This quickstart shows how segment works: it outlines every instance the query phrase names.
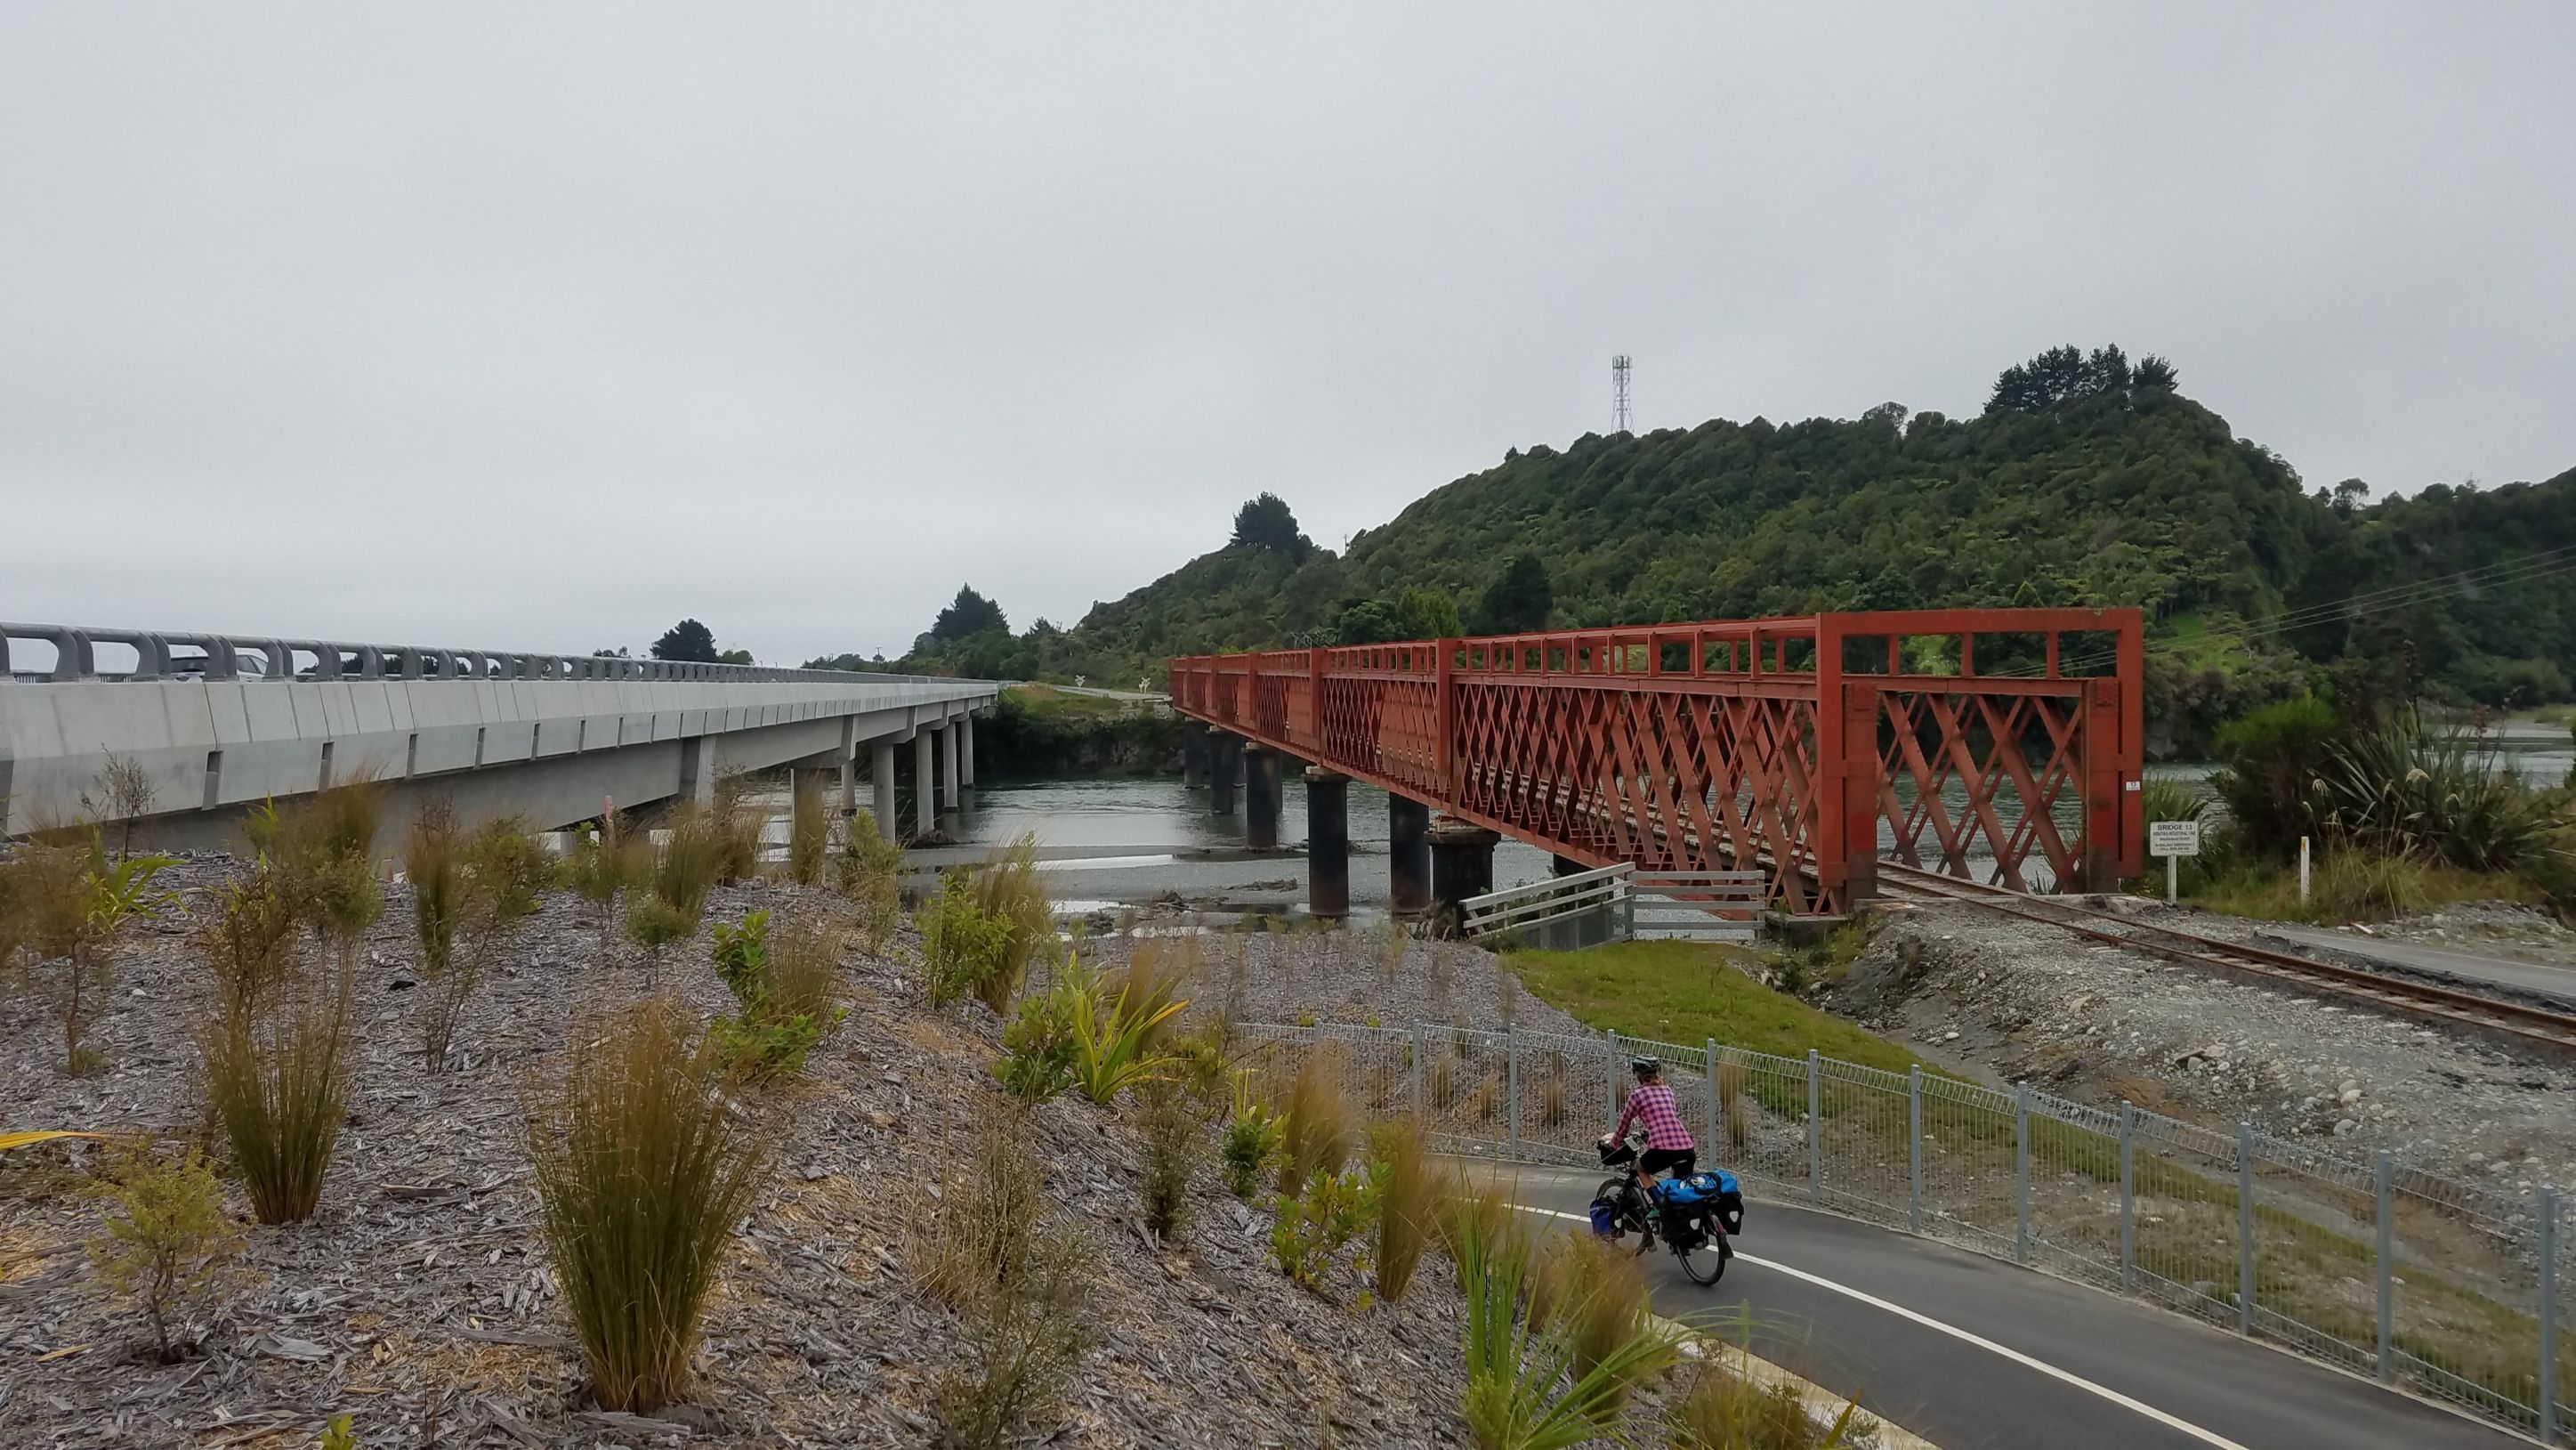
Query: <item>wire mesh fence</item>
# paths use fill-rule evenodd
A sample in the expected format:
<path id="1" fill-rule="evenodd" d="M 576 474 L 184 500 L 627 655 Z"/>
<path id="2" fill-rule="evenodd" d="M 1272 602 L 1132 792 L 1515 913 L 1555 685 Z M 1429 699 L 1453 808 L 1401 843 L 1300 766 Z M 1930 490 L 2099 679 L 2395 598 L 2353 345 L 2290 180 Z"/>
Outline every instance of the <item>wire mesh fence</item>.
<path id="1" fill-rule="evenodd" d="M 2358 1162 L 2240 1127 L 2225 1133 L 2125 1105 L 2110 1111 L 2023 1089 L 2000 1091 L 1917 1069 L 1901 1075 L 1812 1055 L 1796 1060 L 1727 1046 L 1426 1025 L 1410 1027 L 1243 1026 L 1253 1064 L 1283 1077 L 1313 1057 L 1330 1064 L 1348 1099 L 1375 1114 L 1417 1113 L 1444 1150 L 1517 1162 L 1597 1167 L 1593 1143 L 1623 1105 L 1632 1056 L 1653 1054 L 1699 1142 L 1702 1163 L 1732 1170 L 1752 1191 L 1896 1227 L 2142 1299 L 2462 1407 L 2551 1444 L 2576 1444 L 2576 1346 L 2564 1333 L 2576 1295 L 2576 1222 L 2553 1189 L 2518 1198 L 2379 1158 Z"/>

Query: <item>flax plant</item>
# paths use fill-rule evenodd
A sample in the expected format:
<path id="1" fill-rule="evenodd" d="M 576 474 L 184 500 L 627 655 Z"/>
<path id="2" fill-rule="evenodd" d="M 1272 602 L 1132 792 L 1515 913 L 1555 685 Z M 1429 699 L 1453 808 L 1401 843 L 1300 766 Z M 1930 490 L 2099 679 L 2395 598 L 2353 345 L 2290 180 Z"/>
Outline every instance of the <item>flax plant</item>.
<path id="1" fill-rule="evenodd" d="M 605 1409 L 648 1413 L 685 1396 L 701 1312 L 731 1234 L 774 1156 L 774 1134 L 738 1110 L 730 1087 L 702 1046 L 689 1042 L 687 1010 L 667 996 L 655 994 L 606 1019 L 578 1026 L 561 1069 L 530 1087 L 524 1103 L 525 1133 L 553 1272 L 563 1289 L 598 1399 Z"/>

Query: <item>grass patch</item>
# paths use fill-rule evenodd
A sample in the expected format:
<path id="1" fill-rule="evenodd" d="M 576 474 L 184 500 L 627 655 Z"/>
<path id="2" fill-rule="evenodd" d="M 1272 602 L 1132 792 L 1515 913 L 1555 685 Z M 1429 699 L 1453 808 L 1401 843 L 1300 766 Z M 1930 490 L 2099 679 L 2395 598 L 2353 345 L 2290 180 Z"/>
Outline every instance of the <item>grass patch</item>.
<path id="1" fill-rule="evenodd" d="M 1907 1049 L 1790 996 L 1761 985 L 1738 969 L 1733 950 L 1716 944 L 1652 939 L 1573 951 L 1523 951 L 1499 959 L 1532 994 L 1594 1028 L 1686 1045 L 1712 1038 L 1724 1046 L 1802 1059 L 1811 1048 L 1830 1058 L 1901 1073 L 1918 1060 Z"/>
<path id="2" fill-rule="evenodd" d="M 2299 901 L 2296 866 L 2242 865 L 2184 894 L 2182 900 L 2201 909 L 2255 919 L 2334 925 L 2355 921 L 2376 922 L 2465 902 L 2505 902 L 2546 907 L 2547 893 L 2520 874 L 2510 871 L 2474 871 L 2346 850 L 2314 863 L 2310 899 Z M 2143 883 L 2161 895 L 2160 879 Z"/>

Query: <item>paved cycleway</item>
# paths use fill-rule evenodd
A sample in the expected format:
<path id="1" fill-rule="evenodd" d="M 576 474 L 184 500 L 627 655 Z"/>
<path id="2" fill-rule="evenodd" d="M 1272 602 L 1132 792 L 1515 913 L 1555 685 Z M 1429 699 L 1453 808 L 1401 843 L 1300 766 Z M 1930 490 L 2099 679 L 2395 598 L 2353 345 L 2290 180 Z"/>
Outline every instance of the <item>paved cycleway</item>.
<path id="1" fill-rule="evenodd" d="M 2406 941 L 2358 936 L 2352 933 L 2266 923 L 2258 934 L 2294 943 L 2326 948 L 2346 955 L 2468 981 L 2510 987 L 2576 1001 L 2576 967 L 2488 953 L 2476 953 Z"/>
<path id="2" fill-rule="evenodd" d="M 2531 1443 L 2434 1405 L 2153 1308 L 1948 1246 L 1803 1208 L 1759 1201 L 1749 1205 L 1737 1256 L 1718 1286 L 1698 1287 L 1660 1249 L 1647 1260 L 1656 1309 L 1665 1314 L 1751 1328 L 1750 1350 L 1949 1450 L 2310 1450 L 2492 1450 Z M 1522 1167 L 1519 1199 L 1535 1210 L 1579 1219 L 1602 1175 Z"/>

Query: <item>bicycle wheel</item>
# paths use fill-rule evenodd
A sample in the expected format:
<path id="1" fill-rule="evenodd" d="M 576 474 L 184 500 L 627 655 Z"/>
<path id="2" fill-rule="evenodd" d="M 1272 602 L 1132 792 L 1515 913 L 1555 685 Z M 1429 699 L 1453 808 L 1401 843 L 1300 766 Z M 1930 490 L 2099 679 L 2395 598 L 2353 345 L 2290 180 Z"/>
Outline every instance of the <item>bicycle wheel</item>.
<path id="1" fill-rule="evenodd" d="M 1732 1255 L 1731 1247 L 1723 1233 L 1705 1236 L 1696 1247 L 1687 1251 L 1675 1244 L 1673 1251 L 1688 1276 L 1698 1285 L 1711 1286 L 1720 1280 Z"/>

